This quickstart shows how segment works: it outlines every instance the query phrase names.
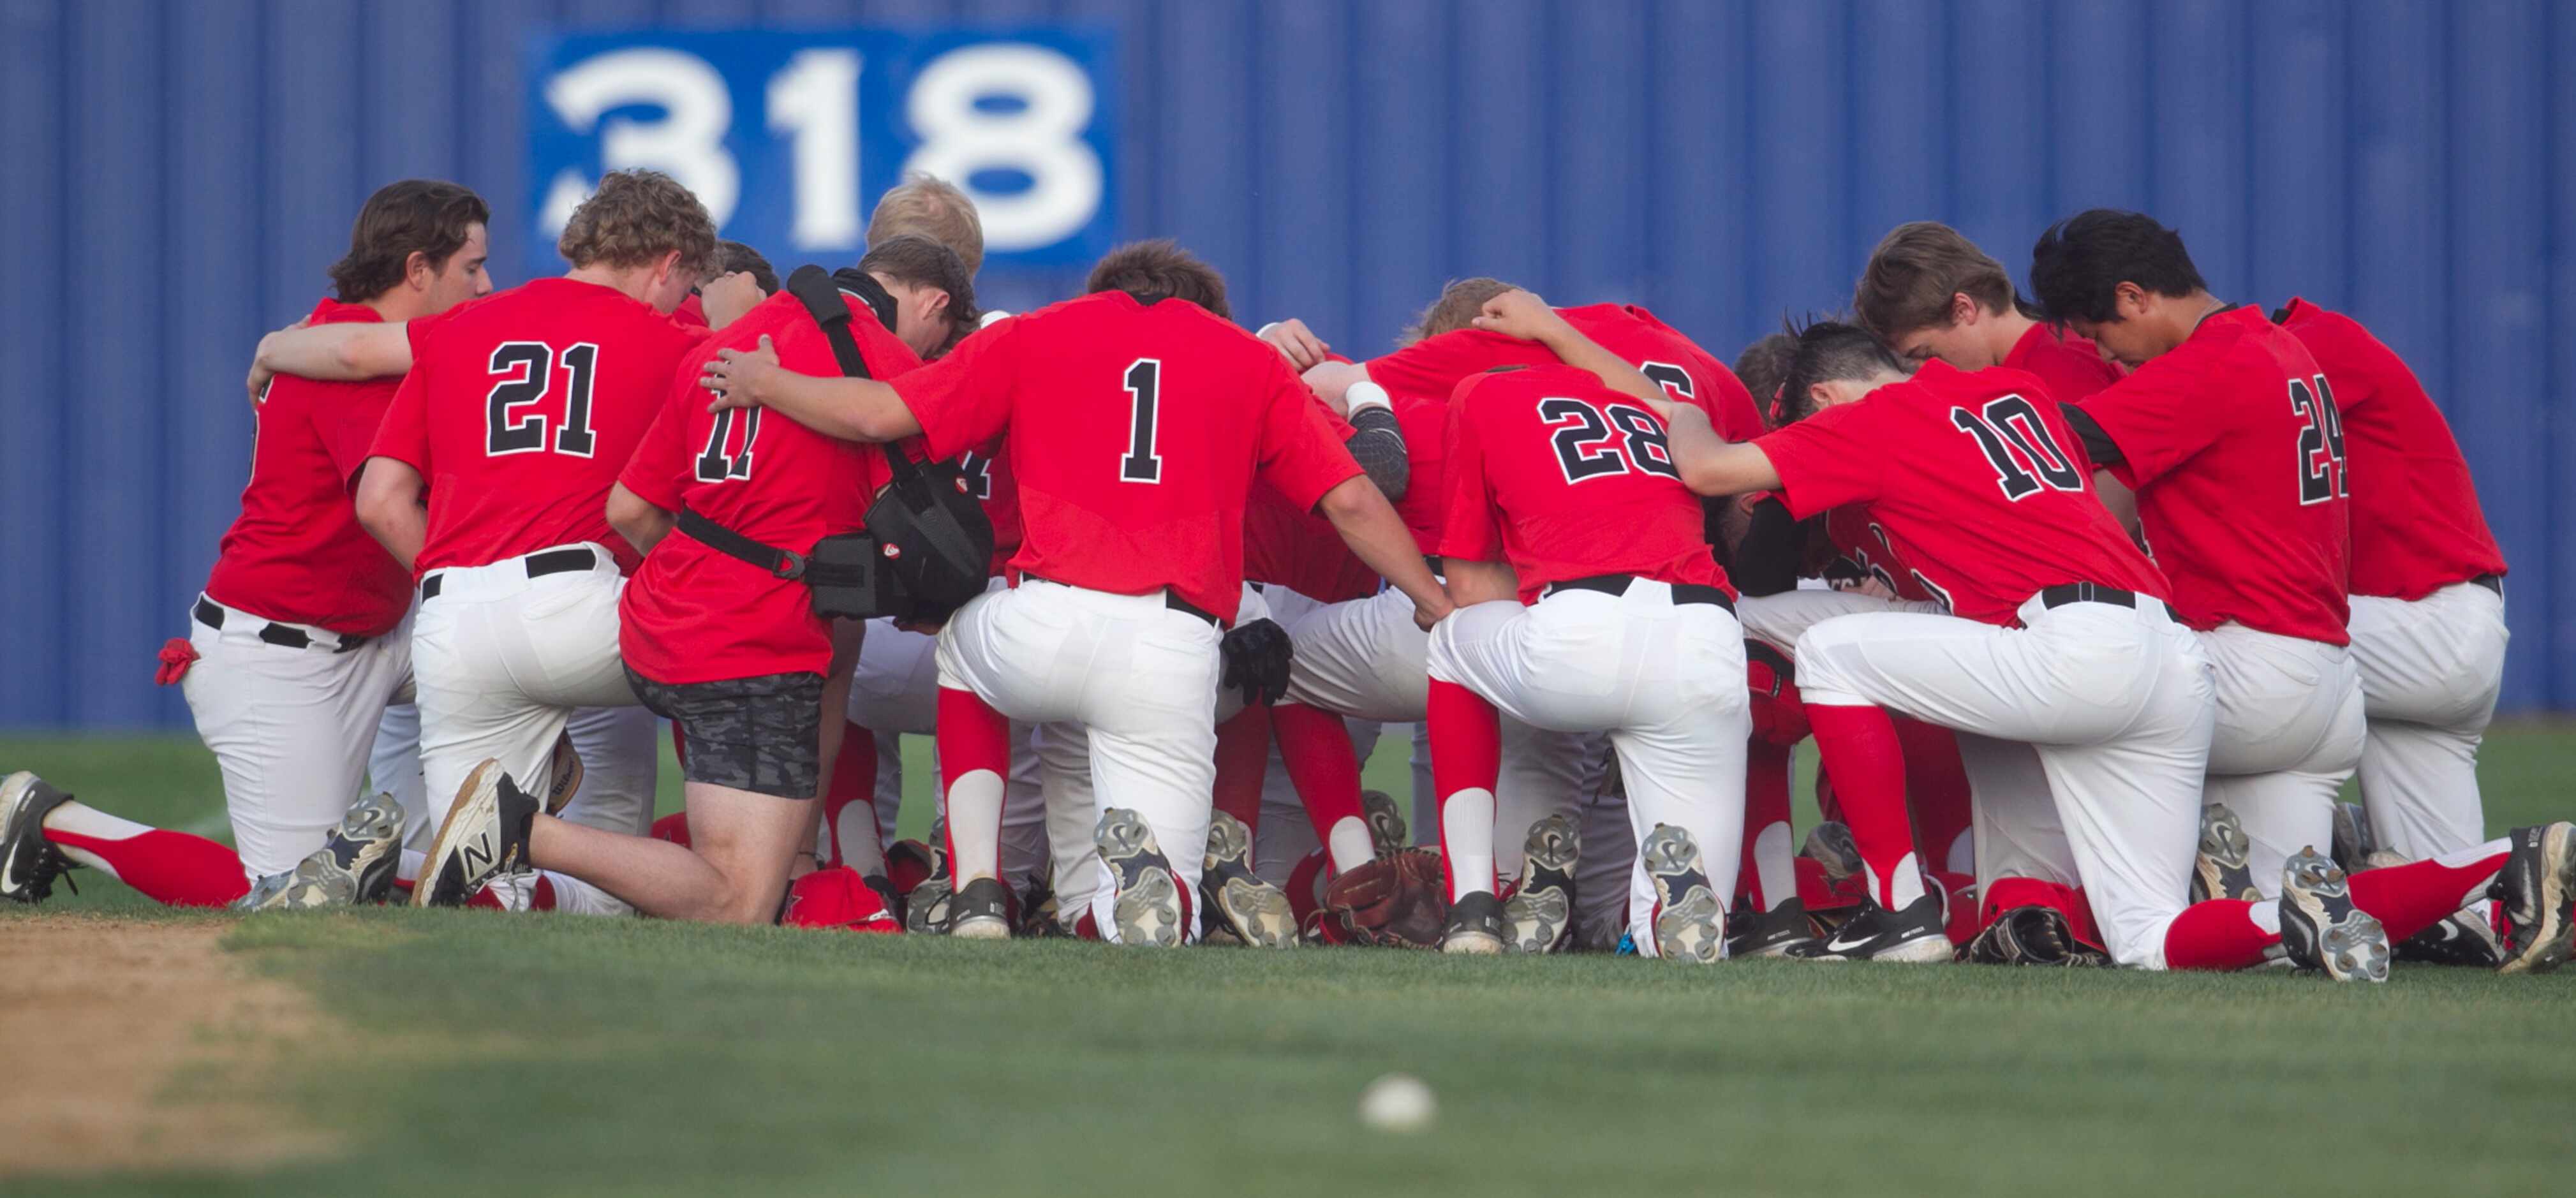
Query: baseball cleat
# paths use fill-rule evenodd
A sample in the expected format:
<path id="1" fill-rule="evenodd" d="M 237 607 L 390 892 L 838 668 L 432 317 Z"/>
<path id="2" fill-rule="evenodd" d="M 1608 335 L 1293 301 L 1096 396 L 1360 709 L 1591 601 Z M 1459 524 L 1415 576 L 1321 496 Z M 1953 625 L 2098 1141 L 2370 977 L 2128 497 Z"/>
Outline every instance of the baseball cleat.
<path id="1" fill-rule="evenodd" d="M 953 883 L 947 851 L 943 818 L 935 820 L 926 844 L 930 864 L 928 875 L 915 885 L 905 898 L 904 919 L 906 932 L 918 935 L 944 935 L 949 918 Z"/>
<path id="2" fill-rule="evenodd" d="M 1028 888 L 1022 892 L 1019 905 L 1020 921 L 1015 934 L 1025 938 L 1044 938 L 1062 936 L 1065 932 L 1059 921 L 1059 900 L 1052 884 L 1052 854 L 1042 854 L 1037 873 L 1030 876 Z"/>
<path id="3" fill-rule="evenodd" d="M 1504 951 L 1502 905 L 1490 891 L 1474 891 L 1452 902 L 1439 946 L 1442 953 L 1465 955 L 1497 955 Z"/>
<path id="4" fill-rule="evenodd" d="M 73 797 L 53 787 L 31 772 L 19 771 L 0 779 L 0 897 L 23 903 L 35 904 L 49 897 L 54 880 L 77 866 L 44 836 L 43 819 L 54 809 Z"/>
<path id="5" fill-rule="evenodd" d="M 1863 900 L 1859 912 L 1837 929 L 1816 959 L 1824 960 L 1926 963 L 1953 961 L 1956 953 L 1946 934 L 1941 895 L 1929 891 L 1900 910 L 1889 910 L 1872 898 Z"/>
<path id="6" fill-rule="evenodd" d="M 2507 959 L 2507 952 L 2489 917 L 2489 903 L 2482 901 L 2472 907 L 2438 921 L 2393 947 L 2395 961 L 2449 966 L 2500 967 Z"/>
<path id="7" fill-rule="evenodd" d="M 449 809 L 427 853 L 412 892 L 413 907 L 460 907 L 496 877 L 527 867 L 529 834 L 539 801 L 521 791 L 494 759 L 486 759 L 469 774 Z"/>
<path id="8" fill-rule="evenodd" d="M 2262 898 L 2253 880 L 2248 859 L 2250 842 L 2238 816 L 2223 803 L 2206 804 L 2202 812 L 2199 844 L 2188 896 L 2195 903 L 2215 898 L 2258 901 Z"/>
<path id="9" fill-rule="evenodd" d="M 285 910 L 381 903 L 391 891 L 399 858 L 404 815 L 391 794 L 379 794 L 356 802 L 327 834 L 324 845 L 297 864 L 281 890 L 249 905 L 250 910 Z"/>
<path id="10" fill-rule="evenodd" d="M 1177 948 L 1184 940 L 1182 897 L 1176 874 L 1141 815 L 1131 809 L 1106 808 L 1095 829 L 1095 842 L 1114 880 L 1113 922 L 1119 943 Z"/>
<path id="11" fill-rule="evenodd" d="M 2046 905 L 2029 905 L 2006 910 L 1976 936 L 1966 948 L 1966 960 L 1981 964 L 2073 967 L 2107 967 L 2113 963 L 2107 954 L 2077 940 L 2064 913 Z"/>
<path id="12" fill-rule="evenodd" d="M 1260 879 L 1251 867 L 1252 833 L 1237 817 L 1222 811 L 1213 812 L 1200 885 L 1204 940 L 1208 929 L 1219 931 L 1234 942 L 1259 948 L 1292 948 L 1298 944 L 1298 925 L 1287 894 L 1278 887 Z"/>
<path id="13" fill-rule="evenodd" d="M 951 894 L 947 903 L 946 934 L 953 937 L 984 940 L 1006 940 L 1012 937 L 1008 892 L 999 880 L 991 877 L 979 877 L 970 880 Z"/>
<path id="14" fill-rule="evenodd" d="M 2359 803 L 2337 803 L 2334 808 L 2330 857 L 2348 876 L 2363 869 L 2377 867 L 2371 859 L 2380 851 L 2365 809 Z"/>
<path id="15" fill-rule="evenodd" d="M 2310 845 L 2285 862 L 2282 894 L 2278 905 L 2281 943 L 2290 962 L 2297 968 L 2320 970 L 2336 981 L 2385 982 L 2390 965 L 2390 945 L 2379 921 L 2353 904 L 2346 875 Z"/>
<path id="16" fill-rule="evenodd" d="M 1364 790 L 1361 796 L 1362 815 L 1371 835 L 1375 857 L 1382 860 L 1393 856 L 1408 847 L 1409 829 L 1393 798 L 1384 791 Z"/>
<path id="17" fill-rule="evenodd" d="M 1862 873 L 1864 864 L 1848 825 L 1835 821 L 1824 821 L 1813 828 L 1803 842 L 1800 855 L 1819 862 L 1829 880 L 1838 882 Z"/>
<path id="18" fill-rule="evenodd" d="M 1712 964 L 1722 958 L 1725 916 L 1707 876 L 1698 846 L 1686 830 L 1667 824 L 1657 824 L 1640 846 L 1640 858 L 1657 895 L 1652 924 L 1659 957 L 1687 963 Z"/>
<path id="19" fill-rule="evenodd" d="M 1735 958 L 1768 957 L 1772 958 L 1813 959 L 1822 953 L 1823 945 L 1816 935 L 1801 900 L 1793 897 L 1768 911 L 1756 913 L 1740 912 L 1728 921 L 1728 956 Z"/>
<path id="20" fill-rule="evenodd" d="M 2502 974 L 2546 973 L 2568 960 L 2576 930 L 2576 918 L 2571 918 L 2571 906 L 2576 906 L 2576 824 L 2563 821 L 2513 830 L 2510 836 L 2512 849 L 2491 890 L 2502 901 L 2507 928 L 2507 955 L 2497 971 Z"/>
<path id="21" fill-rule="evenodd" d="M 1534 822 L 1524 843 L 1525 855 L 1519 885 L 1502 907 L 1505 940 L 1510 947 L 1521 952 L 1542 953 L 1560 951 L 1571 938 L 1575 870 L 1580 848 L 1580 831 L 1571 817 L 1558 812 Z"/>

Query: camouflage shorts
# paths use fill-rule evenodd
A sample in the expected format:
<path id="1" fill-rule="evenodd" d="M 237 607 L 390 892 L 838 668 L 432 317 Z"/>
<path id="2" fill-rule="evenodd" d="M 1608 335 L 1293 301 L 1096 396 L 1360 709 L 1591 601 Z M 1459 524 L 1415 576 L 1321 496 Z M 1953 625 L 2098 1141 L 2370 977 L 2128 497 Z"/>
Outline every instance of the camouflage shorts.
<path id="1" fill-rule="evenodd" d="M 629 668 L 625 675 L 647 709 L 676 722 L 685 740 L 684 776 L 687 781 L 791 799 L 813 799 L 819 785 L 819 745 L 823 677 L 815 674 L 782 674 L 674 685 L 655 682 Z"/>

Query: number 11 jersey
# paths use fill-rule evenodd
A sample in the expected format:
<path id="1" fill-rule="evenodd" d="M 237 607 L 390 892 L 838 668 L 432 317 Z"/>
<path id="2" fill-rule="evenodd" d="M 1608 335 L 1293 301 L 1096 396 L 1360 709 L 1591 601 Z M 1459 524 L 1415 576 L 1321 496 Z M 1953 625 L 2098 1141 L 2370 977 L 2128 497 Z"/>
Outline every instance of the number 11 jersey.
<path id="1" fill-rule="evenodd" d="M 1118 594 L 1142 595 L 1168 587 L 1182 599 L 1230 624 L 1238 606 L 1243 576 L 1243 512 L 1256 477 L 1303 510 L 1361 470 L 1332 430 L 1328 411 L 1271 346 L 1192 303 L 1168 299 L 1146 304 L 1110 290 L 1000 321 L 968 338 L 950 355 L 891 383 L 921 426 L 931 457 L 947 460 L 1006 433 L 1003 464 L 1017 482 L 1023 533 L 1010 568 L 1055 582 Z"/>
<path id="2" fill-rule="evenodd" d="M 559 545 L 593 541 L 607 546 L 629 574 L 640 556 L 608 527 L 605 510 L 609 490 L 661 408 L 679 360 L 705 335 L 610 287 L 566 278 L 539 279 L 408 324 L 413 363 L 378 431 L 369 455 L 401 461 L 416 469 L 428 485 L 428 531 L 414 571 L 485 565 Z"/>
<path id="3" fill-rule="evenodd" d="M 2133 544 L 2093 491 L 2092 467 L 2058 407 L 2035 376 L 2002 367 L 1965 373 L 1935 359 L 1906 381 L 1887 384 L 1855 402 L 1835 405 L 1755 441 L 1780 477 L 1788 508 L 1798 518 L 1861 501 L 1918 581 L 1957 616 L 1993 624 L 2011 624 L 2021 603 L 2050 585 L 2087 582 L 2169 600 L 2168 580 Z"/>

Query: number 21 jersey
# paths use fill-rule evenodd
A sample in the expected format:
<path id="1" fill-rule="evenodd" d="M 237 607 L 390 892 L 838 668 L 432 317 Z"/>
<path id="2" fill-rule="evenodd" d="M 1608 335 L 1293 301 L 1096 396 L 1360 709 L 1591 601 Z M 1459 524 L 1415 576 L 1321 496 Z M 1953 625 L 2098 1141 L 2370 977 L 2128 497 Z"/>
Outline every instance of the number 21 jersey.
<path id="1" fill-rule="evenodd" d="M 401 461 L 418 470 L 428 486 L 428 533 L 414 571 L 485 565 L 555 546 L 591 541 L 606 545 L 629 573 L 640 558 L 606 523 L 605 498 L 667 396 L 678 362 L 704 335 L 611 288 L 566 278 L 539 279 L 408 324 L 413 360 L 369 454 Z"/>

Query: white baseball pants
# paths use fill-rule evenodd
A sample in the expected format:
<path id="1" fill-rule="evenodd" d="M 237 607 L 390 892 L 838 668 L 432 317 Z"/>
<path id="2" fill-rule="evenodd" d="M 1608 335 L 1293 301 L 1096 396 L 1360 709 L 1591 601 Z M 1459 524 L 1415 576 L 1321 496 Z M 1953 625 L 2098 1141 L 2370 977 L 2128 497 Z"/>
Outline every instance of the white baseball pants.
<path id="1" fill-rule="evenodd" d="M 2475 759 L 2498 700 L 2508 639 L 2502 595 L 2475 584 L 2461 582 L 2413 602 L 2358 595 L 2351 597 L 2351 653 L 2360 670 L 2367 731 L 2359 766 L 2360 792 L 2380 844 L 2420 860 L 2482 843 L 2484 819 Z"/>
<path id="2" fill-rule="evenodd" d="M 2238 814 L 2250 841 L 2249 863 L 2256 886 L 2266 898 L 2277 898 L 2285 860 L 2308 846 L 2325 852 L 2331 844 L 2333 806 L 2344 782 L 2353 776 L 2362 756 L 2365 728 L 2359 667 L 2346 647 L 2264 633 L 2230 622 L 2200 634 L 2203 652 L 2212 667 L 2217 712 L 2203 801 L 2226 804 Z"/>

